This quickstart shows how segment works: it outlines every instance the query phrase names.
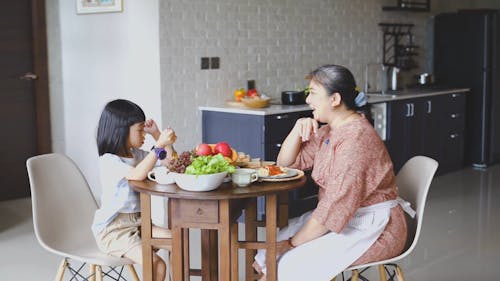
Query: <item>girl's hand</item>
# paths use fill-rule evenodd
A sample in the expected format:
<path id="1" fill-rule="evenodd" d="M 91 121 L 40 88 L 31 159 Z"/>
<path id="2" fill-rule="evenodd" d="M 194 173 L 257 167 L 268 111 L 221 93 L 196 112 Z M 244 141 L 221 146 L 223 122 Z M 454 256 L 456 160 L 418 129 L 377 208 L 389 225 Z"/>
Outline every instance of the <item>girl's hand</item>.
<path id="1" fill-rule="evenodd" d="M 171 145 L 176 141 L 176 137 L 175 133 L 171 128 L 167 128 L 162 132 L 161 133 L 157 141 L 156 146 L 159 147 L 165 147 L 169 145 Z"/>
<path id="2" fill-rule="evenodd" d="M 310 138 L 312 134 L 316 134 L 318 130 L 319 126 L 318 122 L 314 119 L 310 118 L 301 118 L 299 119 L 298 119 L 293 129 L 301 139 L 303 143 L 304 142 L 309 141 Z"/>
<path id="3" fill-rule="evenodd" d="M 148 134 L 152 135 L 155 140 L 159 140 L 158 139 L 160 135 L 160 132 L 156 123 L 153 119 L 149 119 L 145 121 L 144 126 L 144 132 Z"/>

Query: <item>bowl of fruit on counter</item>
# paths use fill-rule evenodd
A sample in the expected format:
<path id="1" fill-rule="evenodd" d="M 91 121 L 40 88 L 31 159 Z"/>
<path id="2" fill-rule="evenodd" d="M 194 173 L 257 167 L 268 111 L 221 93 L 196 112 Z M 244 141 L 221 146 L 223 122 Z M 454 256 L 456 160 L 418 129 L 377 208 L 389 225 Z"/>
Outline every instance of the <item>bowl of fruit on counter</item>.
<path id="1" fill-rule="evenodd" d="M 221 185 L 228 174 L 234 172 L 235 168 L 232 164 L 233 162 L 233 154 L 237 154 L 226 142 L 211 145 L 209 144 L 199 144 L 194 151 L 186 151 L 180 154 L 177 158 L 170 161 L 168 168 L 176 184 L 182 189 L 189 191 L 208 191 L 216 189 Z"/>

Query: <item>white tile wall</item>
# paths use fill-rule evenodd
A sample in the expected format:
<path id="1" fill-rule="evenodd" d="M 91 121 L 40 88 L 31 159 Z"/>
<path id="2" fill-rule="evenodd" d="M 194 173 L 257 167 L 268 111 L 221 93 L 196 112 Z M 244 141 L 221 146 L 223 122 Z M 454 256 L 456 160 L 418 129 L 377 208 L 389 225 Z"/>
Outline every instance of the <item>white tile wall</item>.
<path id="1" fill-rule="evenodd" d="M 360 87 L 364 81 L 364 67 L 367 62 L 381 62 L 382 35 L 378 22 L 414 22 L 416 43 L 421 46 L 421 54 L 418 58 L 419 70 L 425 70 L 427 47 L 424 37 L 430 13 L 383 12 L 381 7 L 397 1 L 368 0 L 204 0 L 176 1 L 160 1 L 160 48 L 163 124 L 169 124 L 176 130 L 179 137 L 177 146 L 178 150 L 190 149 L 201 141 L 201 115 L 197 108 L 201 105 L 220 103 L 231 98 L 235 88 L 246 87 L 246 80 L 255 79 L 258 90 L 279 100 L 281 91 L 304 87 L 307 82 L 303 77 L 311 70 L 323 64 L 332 63 L 344 65 L 354 73 Z M 217 56 L 221 58 L 221 68 L 217 70 L 200 70 L 200 59 L 205 56 L 210 57 Z"/>

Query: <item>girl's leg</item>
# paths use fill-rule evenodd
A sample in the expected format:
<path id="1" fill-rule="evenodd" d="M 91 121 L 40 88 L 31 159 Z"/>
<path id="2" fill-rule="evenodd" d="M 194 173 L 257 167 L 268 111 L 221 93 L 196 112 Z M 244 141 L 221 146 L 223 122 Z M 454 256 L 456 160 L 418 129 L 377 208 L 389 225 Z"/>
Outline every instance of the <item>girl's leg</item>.
<path id="1" fill-rule="evenodd" d="M 153 277 L 155 281 L 163 281 L 165 280 L 166 272 L 166 265 L 162 258 L 160 257 L 155 253 L 153 253 Z M 124 256 L 130 259 L 136 263 L 142 265 L 142 249 L 141 245 L 137 245 L 126 252 Z"/>

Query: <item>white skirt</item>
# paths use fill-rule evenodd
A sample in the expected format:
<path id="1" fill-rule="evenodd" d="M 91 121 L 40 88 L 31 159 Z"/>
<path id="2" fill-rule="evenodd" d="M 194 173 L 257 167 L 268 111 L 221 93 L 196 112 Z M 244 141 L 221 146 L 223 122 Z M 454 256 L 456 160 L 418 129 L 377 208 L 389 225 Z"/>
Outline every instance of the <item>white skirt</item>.
<path id="1" fill-rule="evenodd" d="M 283 281 L 305 280 L 326 281 L 330 280 L 348 267 L 364 254 L 378 238 L 386 227 L 390 217 L 390 209 L 399 204 L 408 203 L 398 198 L 398 200 L 393 200 L 380 203 L 371 206 L 360 208 L 351 219 L 346 227 L 340 233 L 330 232 L 318 238 L 303 244 L 286 252 L 283 256 L 279 257 L 278 264 L 278 280 Z M 311 218 L 312 210 L 297 218 L 290 219 L 289 225 L 278 232 L 277 240 L 280 241 L 286 240 L 291 237 Z M 264 273 L 266 273 L 265 260 L 265 250 L 259 250 L 254 260 L 262 267 Z"/>

